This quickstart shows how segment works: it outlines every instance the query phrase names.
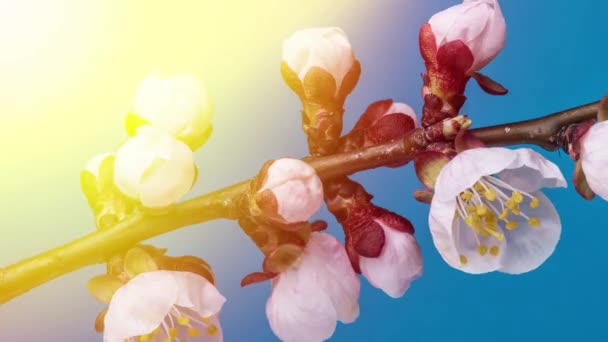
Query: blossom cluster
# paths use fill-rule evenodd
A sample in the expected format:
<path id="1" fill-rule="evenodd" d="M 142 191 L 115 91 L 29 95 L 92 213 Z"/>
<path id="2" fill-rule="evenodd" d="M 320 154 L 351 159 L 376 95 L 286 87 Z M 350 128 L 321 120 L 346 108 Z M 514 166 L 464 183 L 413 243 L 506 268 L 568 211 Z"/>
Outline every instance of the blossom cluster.
<path id="1" fill-rule="evenodd" d="M 410 105 L 387 99 L 372 102 L 349 132 L 343 134 L 344 102 L 356 85 L 362 70 L 344 30 L 334 27 L 299 30 L 284 41 L 281 75 L 302 103 L 302 124 L 311 156 L 325 156 L 354 151 L 413 136 L 419 145 L 413 160 L 415 171 L 424 188 L 413 193 L 417 200 L 430 204 L 428 224 L 436 249 L 448 265 L 464 272 L 477 274 L 497 271 L 510 274 L 528 273 L 543 264 L 556 248 L 562 229 L 558 213 L 542 189 L 564 187 L 568 184 L 557 166 L 530 148 L 487 147 L 467 130 L 473 122 L 459 111 L 464 103 L 466 86 L 471 77 L 490 95 L 505 95 L 507 89 L 479 71 L 491 62 L 503 48 L 506 36 L 506 24 L 497 0 L 467 0 L 432 16 L 420 29 L 419 46 L 426 67 L 421 94 L 425 102 L 419 117 Z M 322 341 L 332 336 L 338 322 L 353 323 L 359 315 L 360 276 L 392 298 L 402 297 L 423 271 L 423 260 L 412 223 L 402 215 L 373 203 L 373 195 L 346 175 L 322 180 L 312 166 L 300 159 L 282 158 L 266 162 L 239 201 L 237 222 L 265 257 L 260 270 L 243 277 L 241 286 L 269 281 L 271 289 L 265 308 L 271 329 L 283 342 Z M 194 76 L 151 74 L 142 81 L 126 121 L 127 140 L 114 152 L 93 157 L 81 175 L 82 188 L 94 213 L 98 230 L 106 229 L 137 213 L 153 215 L 169 211 L 192 187 L 199 176 L 193 152 L 204 144 L 210 136 L 213 109 L 202 82 Z M 219 313 L 226 299 L 218 291 L 210 264 L 194 256 L 169 257 L 164 249 L 138 244 L 123 253 L 109 257 L 106 273 L 90 280 L 88 289 L 98 300 L 109 305 L 97 318 L 96 329 L 104 332 L 104 341 L 222 341 Z M 565 147 L 576 164 L 573 183 L 583 197 L 589 199 L 597 194 L 608 201 L 608 149 L 605 142 L 608 131 L 608 100 L 603 100 L 597 119 L 569 127 L 563 132 Z M 344 231 L 344 243 L 325 231 L 327 222 L 311 220 L 324 203 Z M 386 166 L 399 168 L 407 161 Z"/>

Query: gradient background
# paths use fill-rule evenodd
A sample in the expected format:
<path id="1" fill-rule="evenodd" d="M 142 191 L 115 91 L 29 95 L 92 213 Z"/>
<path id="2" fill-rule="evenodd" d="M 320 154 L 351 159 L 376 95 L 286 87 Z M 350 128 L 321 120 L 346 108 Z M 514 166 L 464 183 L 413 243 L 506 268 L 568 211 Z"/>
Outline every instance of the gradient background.
<path id="1" fill-rule="evenodd" d="M 346 127 L 350 127 L 369 102 L 389 97 L 421 108 L 419 93 L 423 65 L 418 53 L 417 31 L 433 13 L 459 2 L 455 0 L 297 1 L 18 1 L 0 0 L 0 165 L 1 215 L 0 264 L 4 266 L 86 234 L 94 224 L 79 187 L 79 170 L 92 155 L 113 150 L 124 138 L 123 121 L 139 81 L 154 67 L 177 67 L 202 74 L 216 105 L 214 136 L 197 154 L 201 175 L 191 197 L 251 177 L 267 159 L 306 155 L 305 139 L 299 128 L 299 103 L 279 77 L 281 41 L 294 30 L 314 26 L 340 26 L 347 32 L 363 69 L 360 83 L 347 102 Z M 348 327 L 340 324 L 332 340 L 340 341 L 538 341 L 608 341 L 606 326 L 608 238 L 607 204 L 599 199 L 588 203 L 577 197 L 573 188 L 548 192 L 561 214 L 564 230 L 556 252 L 540 269 L 522 276 L 495 274 L 472 276 L 449 268 L 435 251 L 427 227 L 427 207 L 412 200 L 410 193 L 419 186 L 409 166 L 399 169 L 380 169 L 356 175 L 376 197 L 376 202 L 408 217 L 415 225 L 425 259 L 425 272 L 402 299 L 392 300 L 363 281 L 360 318 Z M 469 86 L 464 112 L 471 115 L 476 126 L 519 120 L 597 100 L 608 90 L 606 1 L 510 0 L 501 2 L 509 29 L 505 50 L 484 71 L 511 89 L 505 98 L 484 95 L 473 82 Z M 269 284 L 239 288 L 240 277 L 261 267 L 261 255 L 232 222 L 219 221 L 191 227 L 149 241 L 170 248 L 170 255 L 193 254 L 203 257 L 214 266 L 220 289 L 229 300 L 221 315 L 227 341 L 275 341 L 263 313 Z M 0 341 L 102 341 L 93 330 L 93 320 L 102 306 L 88 295 L 84 286 L 90 277 L 104 271 L 102 266 L 92 266 L 51 282 L 0 307 Z M 567 178 L 571 177 L 573 164 L 563 152 L 545 155 L 560 165 Z M 342 238 L 342 233 L 324 210 L 317 216 L 329 220 L 332 231 Z"/>

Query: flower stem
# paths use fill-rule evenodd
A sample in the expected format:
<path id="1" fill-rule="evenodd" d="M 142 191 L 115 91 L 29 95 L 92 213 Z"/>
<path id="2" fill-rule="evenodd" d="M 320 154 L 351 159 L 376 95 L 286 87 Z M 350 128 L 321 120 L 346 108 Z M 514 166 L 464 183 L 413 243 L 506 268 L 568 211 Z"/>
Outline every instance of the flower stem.
<path id="1" fill-rule="evenodd" d="M 6 302 L 48 281 L 89 265 L 104 263 L 111 256 L 117 254 L 142 241 L 183 227 L 220 218 L 238 219 L 238 202 L 247 189 L 249 180 L 225 188 L 178 204 L 161 214 L 139 213 L 107 229 L 95 231 L 81 238 L 43 253 L 18 262 L 0 270 L 0 303 Z M 424 150 L 429 142 L 423 129 L 417 129 L 405 135 L 402 139 L 357 151 L 320 157 L 308 157 L 303 159 L 314 167 L 322 179 L 328 179 L 382 166 L 410 161 L 417 152 Z M 535 144 L 550 150 L 554 150 L 560 147 L 557 137 L 560 131 L 568 125 L 594 118 L 598 109 L 598 101 L 536 119 L 471 130 L 479 138 L 490 146 L 500 146 L 516 144 Z"/>

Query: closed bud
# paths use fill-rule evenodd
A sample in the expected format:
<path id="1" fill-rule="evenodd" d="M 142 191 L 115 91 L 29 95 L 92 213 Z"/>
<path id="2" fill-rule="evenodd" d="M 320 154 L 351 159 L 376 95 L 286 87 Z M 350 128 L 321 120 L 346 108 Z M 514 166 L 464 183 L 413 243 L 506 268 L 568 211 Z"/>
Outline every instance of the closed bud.
<path id="1" fill-rule="evenodd" d="M 177 140 L 164 130 L 149 126 L 139 127 L 136 136 L 128 140 L 117 152 L 114 167 L 114 176 L 116 185 L 120 191 L 129 197 L 139 200 L 144 207 L 165 207 L 174 203 L 190 190 L 195 179 L 195 165 L 192 151 L 183 143 Z"/>
<path id="2" fill-rule="evenodd" d="M 580 160 L 586 181 L 591 190 L 604 199 L 608 201 L 608 172 L 605 171 L 608 169 L 608 121 L 601 121 L 591 127 L 580 140 Z"/>
<path id="3" fill-rule="evenodd" d="M 348 39 L 344 31 L 337 27 L 330 27 L 326 28 L 313 28 L 301 30 L 296 32 L 286 39 L 283 46 L 283 60 L 292 71 L 296 73 L 301 82 L 304 82 L 311 69 L 318 68 L 328 73 L 332 77 L 335 82 L 335 90 L 340 88 L 345 77 L 356 62 L 352 48 Z"/>
<path id="4" fill-rule="evenodd" d="M 463 42 L 469 49 L 473 57 L 473 61 L 467 72 L 467 75 L 479 70 L 488 64 L 500 51 L 504 46 L 506 35 L 506 24 L 497 0 L 464 0 L 462 4 L 453 6 L 432 16 L 429 21 L 435 40 L 438 49 L 447 44 L 457 41 Z"/>
<path id="5" fill-rule="evenodd" d="M 194 150 L 204 144 L 212 130 L 212 116 L 213 108 L 202 81 L 194 76 L 189 74 L 165 75 L 153 72 L 141 81 L 135 97 L 133 112 L 128 115 L 126 124 L 128 133 L 134 135 L 138 126 L 148 124 L 164 130 L 188 145 Z"/>
<path id="6" fill-rule="evenodd" d="M 264 177 L 261 186 L 255 196 L 257 204 L 264 215 L 271 219 L 279 220 L 286 224 L 307 221 L 319 210 L 323 202 L 323 186 L 314 169 L 309 164 L 297 159 L 283 158 L 272 163 L 262 173 L 259 177 Z"/>

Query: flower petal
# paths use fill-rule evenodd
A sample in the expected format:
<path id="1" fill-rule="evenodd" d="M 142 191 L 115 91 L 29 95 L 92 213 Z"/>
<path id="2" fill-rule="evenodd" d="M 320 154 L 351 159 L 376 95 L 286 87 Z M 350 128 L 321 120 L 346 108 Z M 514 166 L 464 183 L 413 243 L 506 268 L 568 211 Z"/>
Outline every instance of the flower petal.
<path id="1" fill-rule="evenodd" d="M 316 342 L 328 339 L 334 332 L 336 325 L 337 315 L 331 301 L 323 291 L 316 291 L 315 278 L 301 277 L 295 272 L 279 274 L 278 280 L 273 281 L 273 289 L 266 305 L 266 313 L 273 332 L 282 340 L 286 342 L 302 342 L 307 341 Z"/>
<path id="2" fill-rule="evenodd" d="M 452 202 L 455 210 L 455 197 L 463 191 L 471 186 L 483 176 L 495 174 L 509 167 L 517 159 L 517 154 L 514 150 L 503 148 L 474 148 L 460 153 L 444 166 L 439 175 L 436 182 L 434 200 Z M 452 218 L 450 215 L 450 222 Z"/>
<path id="3" fill-rule="evenodd" d="M 191 309 L 203 317 L 208 317 L 218 314 L 226 300 L 226 298 L 220 293 L 216 287 L 205 278 L 196 274 L 188 272 L 180 272 L 176 271 L 171 273 L 178 287 L 179 291 L 175 304 L 181 307 Z"/>
<path id="4" fill-rule="evenodd" d="M 582 167 L 589 185 L 593 191 L 604 199 L 608 201 L 608 172 L 606 172 L 608 165 L 608 121 L 604 121 L 594 124 L 581 140 L 581 157 Z"/>
<path id="5" fill-rule="evenodd" d="M 381 289 L 390 296 L 394 298 L 401 297 L 409 287 L 411 282 L 420 276 L 422 272 L 422 256 L 417 242 L 413 235 L 408 233 L 398 231 L 390 228 L 378 221 L 382 227 L 386 237 L 385 244 L 381 253 L 378 257 L 374 258 L 360 257 L 359 262 L 362 273 L 374 287 Z"/>
<path id="6" fill-rule="evenodd" d="M 498 173 L 498 177 L 515 188 L 528 192 L 535 192 L 544 187 L 567 187 L 567 184 L 558 166 L 544 158 L 540 153 L 528 148 L 521 148 L 513 151 L 517 157 L 505 170 Z"/>
<path id="7" fill-rule="evenodd" d="M 528 211 L 528 215 L 533 214 L 540 222 L 540 226 L 532 228 L 522 216 L 517 216 L 513 219 L 519 223 L 519 227 L 511 231 L 505 230 L 505 235 L 508 242 L 503 260 L 503 266 L 499 271 L 512 274 L 518 274 L 528 272 L 537 268 L 552 254 L 560 238 L 561 230 L 561 225 L 558 213 L 548 198 L 540 192 L 532 194 L 539 199 L 539 206 L 535 209 Z"/>
<path id="8" fill-rule="evenodd" d="M 358 278 L 353 270 L 345 251 L 341 244 L 332 236 L 326 233 L 314 232 L 311 237 L 300 260 L 287 270 L 279 275 L 273 282 L 273 290 L 267 303 L 266 310 L 271 327 L 278 337 L 286 341 L 320 341 L 329 338 L 334 332 L 337 319 L 347 324 L 353 321 L 358 317 L 359 312 L 358 301 L 360 286 Z"/>
<path id="9" fill-rule="evenodd" d="M 353 51 L 349 41 L 343 30 L 337 27 L 329 27 L 325 28 L 313 28 L 297 31 L 284 41 L 283 48 L 283 59 L 293 71 L 297 73 L 300 79 L 303 80 L 308 72 L 312 67 L 319 67 L 330 73 L 334 78 L 336 85 L 336 89 L 340 88 L 342 81 L 355 62 Z"/>
<path id="10" fill-rule="evenodd" d="M 104 342 L 121 342 L 131 337 L 148 334 L 158 327 L 175 303 L 179 290 L 178 285 L 169 271 L 156 271 L 141 274 L 132 279 L 115 293 L 110 303 L 104 322 L 105 329 Z"/>

